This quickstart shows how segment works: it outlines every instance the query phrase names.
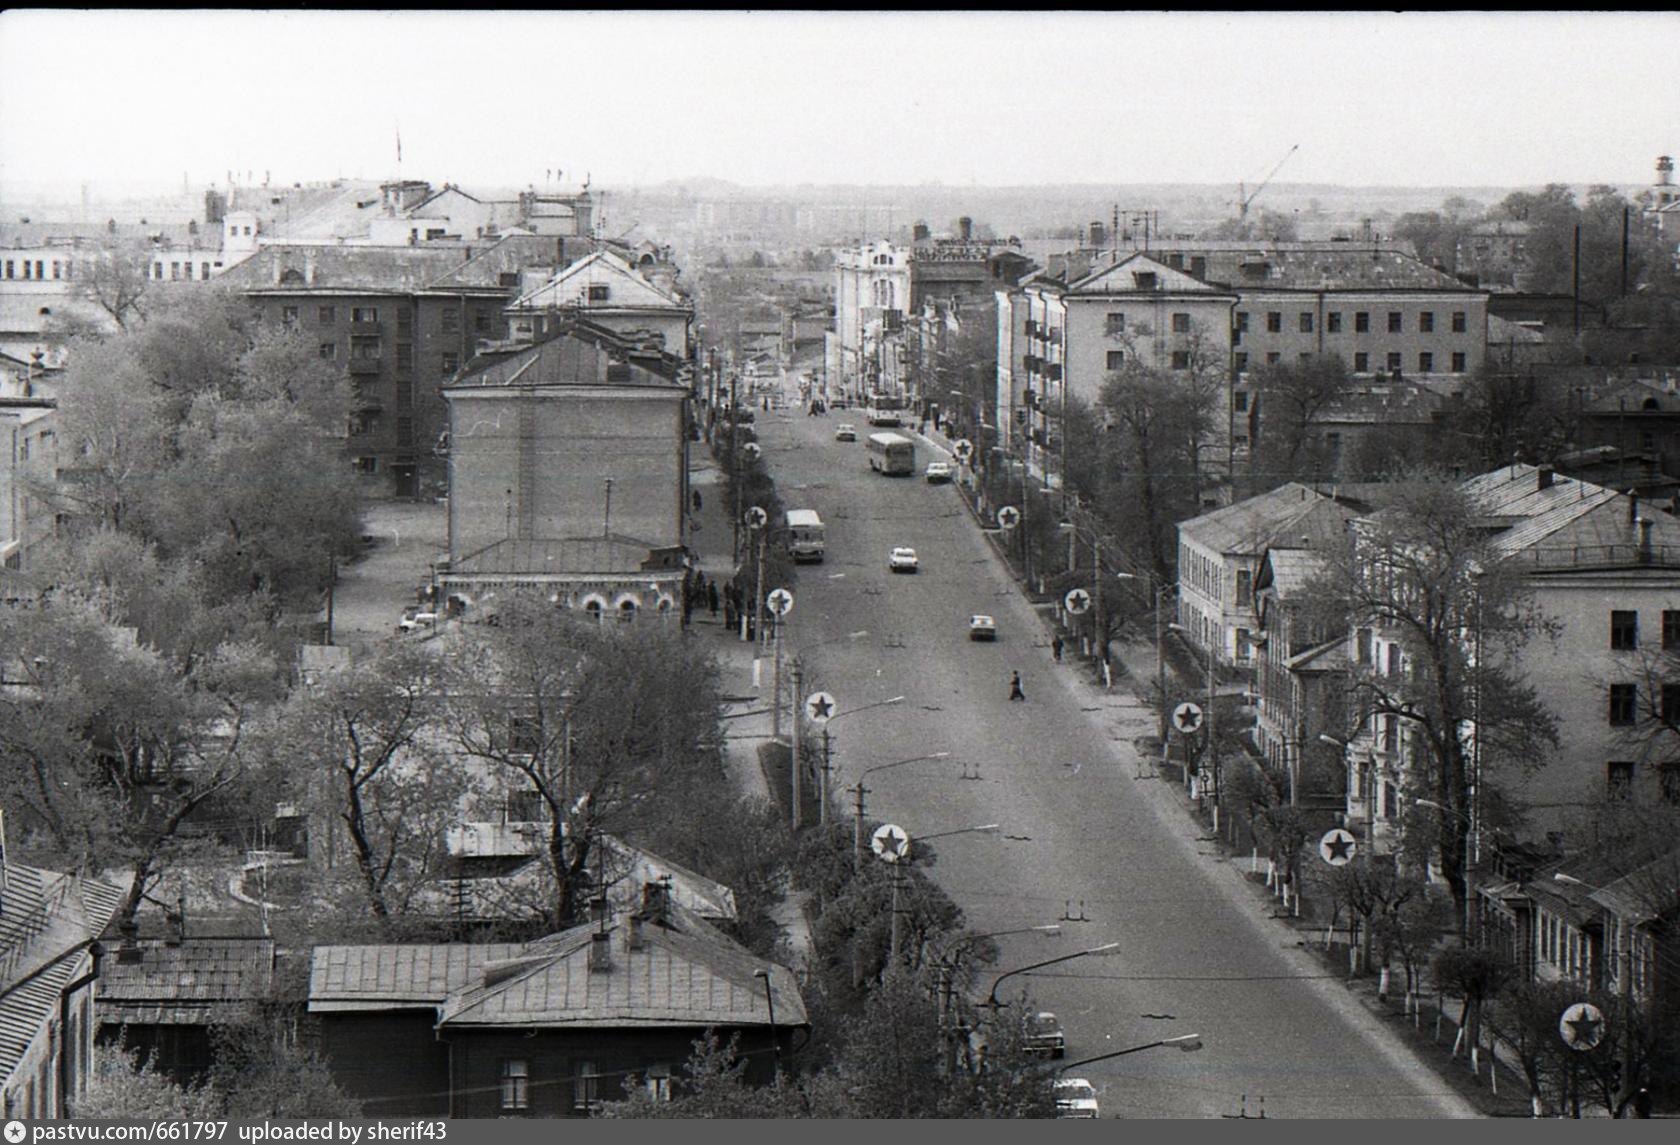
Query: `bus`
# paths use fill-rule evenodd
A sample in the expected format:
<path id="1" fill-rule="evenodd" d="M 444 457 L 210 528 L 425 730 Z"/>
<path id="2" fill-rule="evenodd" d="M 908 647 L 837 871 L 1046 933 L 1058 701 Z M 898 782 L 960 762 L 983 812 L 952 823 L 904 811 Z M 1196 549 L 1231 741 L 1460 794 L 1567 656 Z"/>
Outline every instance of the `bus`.
<path id="1" fill-rule="evenodd" d="M 873 426 L 881 426 L 896 427 L 902 424 L 906 405 L 905 398 L 881 393 L 870 393 L 866 400 L 866 421 Z"/>
<path id="2" fill-rule="evenodd" d="M 914 441 L 897 433 L 878 433 L 869 435 L 866 443 L 871 469 L 884 475 L 912 475 L 915 470 Z"/>
<path id="3" fill-rule="evenodd" d="M 795 562 L 806 561 L 820 562 L 824 559 L 825 543 L 825 526 L 817 512 L 809 509 L 794 509 L 786 511 L 785 518 L 788 553 Z"/>

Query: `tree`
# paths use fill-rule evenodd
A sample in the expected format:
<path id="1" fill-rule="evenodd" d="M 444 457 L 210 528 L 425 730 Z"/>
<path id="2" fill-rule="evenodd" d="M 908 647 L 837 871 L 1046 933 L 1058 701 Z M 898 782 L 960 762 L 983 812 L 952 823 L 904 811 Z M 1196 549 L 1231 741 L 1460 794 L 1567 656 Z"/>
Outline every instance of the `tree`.
<path id="1" fill-rule="evenodd" d="M 1314 432 L 1322 415 L 1349 390 L 1351 379 L 1346 366 L 1338 357 L 1320 355 L 1302 363 L 1263 365 L 1253 373 L 1254 404 L 1249 418 L 1254 427 L 1253 471 L 1260 476 L 1261 491 L 1295 479 L 1313 479 L 1324 475 L 1329 458 L 1321 455 L 1314 446 Z"/>
<path id="2" fill-rule="evenodd" d="M 1515 978 L 1515 967 L 1491 950 L 1467 946 L 1449 946 L 1438 951 L 1432 962 L 1432 975 L 1441 989 L 1458 994 L 1462 1000 L 1458 1022 L 1464 1049 L 1482 1045 L 1482 1018 L 1489 1001 Z M 1455 1042 L 1454 1053 L 1460 1048 Z"/>
<path id="3" fill-rule="evenodd" d="M 1400 216 L 1393 225 L 1392 232 L 1395 237 L 1410 242 L 1418 258 L 1429 265 L 1442 267 L 1450 272 L 1457 267 L 1457 249 L 1476 221 L 1472 212 L 1462 210 L 1449 212 L 1446 203 L 1441 211 L 1409 212 Z M 1457 199 L 1455 203 L 1469 205 L 1467 200 Z"/>
<path id="4" fill-rule="evenodd" d="M 1458 823 L 1470 823 L 1479 786 L 1481 809 L 1488 806 L 1488 788 L 1498 789 L 1511 773 L 1539 767 L 1558 739 L 1556 719 L 1522 677 L 1515 658 L 1529 639 L 1556 627 L 1537 611 L 1519 568 L 1496 551 L 1474 505 L 1456 484 L 1433 477 L 1393 484 L 1389 508 L 1357 523 L 1349 542 L 1327 560 L 1327 571 L 1312 594 L 1329 623 L 1350 619 L 1368 649 L 1371 632 L 1397 644 L 1400 658 L 1381 663 L 1371 654 L 1352 673 L 1353 708 L 1373 737 L 1390 725 L 1416 749 L 1403 777 L 1405 794 L 1434 802 Z M 1436 858 L 1462 921 L 1468 892 L 1466 831 L 1441 831 Z"/>
<path id="5" fill-rule="evenodd" d="M 96 305 L 113 320 L 119 329 L 127 330 L 130 323 L 144 318 L 141 302 L 149 284 L 151 261 L 149 251 L 142 246 L 113 244 L 101 247 L 92 257 L 78 260 L 75 294 Z"/>
<path id="6" fill-rule="evenodd" d="M 724 783 L 714 669 L 708 656 L 671 626 L 598 624 L 531 599 L 516 598 L 502 609 L 497 626 L 476 626 L 467 633 L 451 679 L 452 704 L 446 717 L 450 741 L 469 759 L 478 761 L 515 791 L 526 791 L 540 803 L 547 826 L 546 853 L 556 896 L 545 922 L 560 930 L 582 919 L 590 894 L 604 892 L 603 871 L 590 865 L 598 834 L 620 834 L 651 808 L 666 801 L 678 804 L 695 784 Z"/>
<path id="7" fill-rule="evenodd" d="M 8 687 L 0 699 L 0 796 L 18 818 L 24 847 L 55 864 L 83 871 L 121 870 L 128 889 L 115 917 L 119 927 L 131 925 L 143 897 L 180 852 L 194 844 L 188 827 L 208 808 L 254 792 L 259 776 L 247 744 L 249 730 L 283 687 L 278 666 L 265 648 L 225 643 L 203 657 L 190 673 L 181 675 L 160 655 L 109 624 L 93 605 L 64 594 L 50 608 L 0 612 L 0 644 Z"/>
<path id="8" fill-rule="evenodd" d="M 171 1120 L 206 1121 L 215 1119 L 220 1111 L 216 1095 L 206 1086 L 183 1087 L 141 1059 L 141 1051 L 117 1046 L 96 1046 L 87 1089 L 83 1095 L 72 1103 L 71 1114 L 76 1120 L 142 1119 L 150 1121 Z"/>
<path id="9" fill-rule="evenodd" d="M 340 1090 L 329 1067 L 307 1042 L 307 962 L 295 960 L 283 963 L 268 993 L 248 1002 L 233 1018 L 211 1026 L 212 1063 L 209 1084 L 221 1097 L 224 1117 L 235 1120 L 260 1120 L 310 1118 L 353 1118 L 362 1116 L 360 1104 Z"/>

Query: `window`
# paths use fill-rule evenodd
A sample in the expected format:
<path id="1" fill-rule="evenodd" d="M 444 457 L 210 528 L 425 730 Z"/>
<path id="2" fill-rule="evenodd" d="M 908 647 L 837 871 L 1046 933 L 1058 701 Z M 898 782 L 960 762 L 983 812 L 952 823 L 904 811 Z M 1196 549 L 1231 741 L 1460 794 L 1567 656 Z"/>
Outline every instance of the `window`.
<path id="1" fill-rule="evenodd" d="M 1419 314 L 1419 331 L 1425 333 L 1432 333 L 1434 330 L 1434 316 L 1433 312 L 1426 311 Z"/>
<path id="2" fill-rule="evenodd" d="M 402 308 L 397 313 L 397 323 L 399 334 L 406 336 L 412 331 L 413 318 L 412 313 L 408 308 Z"/>
<path id="3" fill-rule="evenodd" d="M 396 434 L 400 445 L 405 446 L 412 443 L 414 432 L 413 418 L 409 416 L 397 416 L 396 421 Z"/>
<path id="4" fill-rule="evenodd" d="M 475 309 L 474 318 L 475 332 L 479 334 L 489 334 L 492 329 L 490 312 L 482 308 Z"/>
<path id="5" fill-rule="evenodd" d="M 1387 326 L 1388 332 L 1393 333 L 1403 332 L 1403 316 L 1402 312 L 1388 312 L 1387 319 Z"/>
<path id="6" fill-rule="evenodd" d="M 1638 612 L 1633 610 L 1612 610 L 1610 618 L 1610 647 L 1614 650 L 1635 650 L 1638 646 Z"/>
<path id="7" fill-rule="evenodd" d="M 501 1063 L 501 1109 L 503 1113 L 526 1111 L 529 1107 L 529 1061 L 524 1059 L 503 1059 Z"/>
<path id="8" fill-rule="evenodd" d="M 332 360 L 336 358 L 336 343 L 332 342 L 323 342 L 319 344 L 318 352 L 319 357 L 325 360 Z"/>
<path id="9" fill-rule="evenodd" d="M 1666 610 L 1662 612 L 1662 647 L 1665 651 L 1680 648 L 1680 610 Z"/>
<path id="10" fill-rule="evenodd" d="M 10 279 L 15 277 L 15 269 L 14 260 L 7 259 L 4 265 L 4 277 Z"/>
<path id="11" fill-rule="evenodd" d="M 170 280 L 178 280 L 180 276 L 180 263 L 173 261 L 170 264 Z M 189 268 L 189 278 L 190 276 L 190 266 Z"/>
<path id="12" fill-rule="evenodd" d="M 1173 333 L 1189 333 L 1191 326 L 1189 313 L 1175 312 L 1171 318 L 1171 328 Z"/>
<path id="13" fill-rule="evenodd" d="M 1660 712 L 1661 718 L 1666 724 L 1674 725 L 1680 721 L 1680 684 L 1672 683 L 1662 683 L 1661 688 L 1661 707 Z"/>
<path id="14" fill-rule="evenodd" d="M 1392 373 L 1397 373 L 1401 371 L 1402 367 L 1402 357 L 1400 352 L 1394 351 L 1386 354 L 1387 369 Z"/>
<path id="15" fill-rule="evenodd" d="M 597 1100 L 598 1069 L 595 1063 L 587 1061 L 576 1062 L 574 1073 L 574 1085 L 573 1108 L 577 1111 L 589 1111 Z"/>
<path id="16" fill-rule="evenodd" d="M 1451 324 L 1451 329 L 1453 333 L 1463 333 L 1467 332 L 1467 313 L 1462 311 L 1457 311 L 1452 313 Z"/>
<path id="17" fill-rule="evenodd" d="M 1235 329 L 1239 334 L 1245 332 L 1249 329 L 1249 316 L 1248 312 L 1238 311 L 1235 316 L 1236 322 Z"/>
<path id="18" fill-rule="evenodd" d="M 1188 351 L 1182 350 L 1174 350 L 1171 354 L 1171 368 L 1175 370 L 1187 370 L 1190 366 L 1190 355 Z"/>
<path id="19" fill-rule="evenodd" d="M 1246 412 L 1249 408 L 1249 392 L 1244 390 L 1238 390 L 1233 393 L 1234 408 L 1238 412 Z"/>
<path id="20" fill-rule="evenodd" d="M 1467 355 L 1463 352 L 1452 352 L 1450 357 L 1451 365 L 1451 372 L 1456 374 L 1465 372 L 1467 364 Z"/>
<path id="21" fill-rule="evenodd" d="M 1248 368 L 1248 354 L 1245 352 L 1237 352 L 1234 356 L 1234 365 L 1235 371 L 1239 374 L 1244 373 Z"/>
<path id="22" fill-rule="evenodd" d="M 1373 634 L 1371 628 L 1359 628 L 1356 632 L 1356 660 L 1359 665 L 1369 665 L 1372 661 L 1372 640 Z"/>
<path id="23" fill-rule="evenodd" d="M 1251 570 L 1239 569 L 1236 573 L 1236 606 L 1240 608 L 1253 607 L 1253 574 Z"/>
<path id="24" fill-rule="evenodd" d="M 286 326 L 291 326 L 297 324 L 299 313 L 299 308 L 295 306 L 287 306 L 282 308 L 282 321 Z"/>
<path id="25" fill-rule="evenodd" d="M 456 308 L 448 307 L 441 310 L 440 315 L 440 324 L 442 332 L 446 334 L 454 334 L 459 332 L 460 324 L 460 311 Z"/>
<path id="26" fill-rule="evenodd" d="M 1313 332 L 1313 314 L 1310 312 L 1300 312 L 1298 318 L 1299 332 L 1304 333 L 1309 333 Z"/>
<path id="27" fill-rule="evenodd" d="M 396 346 L 396 367 L 400 370 L 408 370 L 412 368 L 413 362 L 413 351 L 412 344 L 408 342 L 399 342 Z"/>
<path id="28" fill-rule="evenodd" d="M 333 324 L 336 320 L 336 308 L 333 306 L 320 306 L 318 309 L 318 324 L 327 325 Z"/>
<path id="29" fill-rule="evenodd" d="M 378 361 L 381 355 L 381 341 L 378 335 L 351 336 L 350 345 L 350 356 L 352 360 L 361 361 Z"/>
<path id="30" fill-rule="evenodd" d="M 1119 370 L 1124 366 L 1125 360 L 1125 351 L 1108 351 L 1106 355 L 1106 369 L 1111 370 Z"/>
<path id="31" fill-rule="evenodd" d="M 413 400 L 413 379 L 398 379 L 395 381 L 394 392 L 395 404 L 400 408 L 408 408 L 412 406 Z"/>
<path id="32" fill-rule="evenodd" d="M 1380 732 L 1381 750 L 1391 755 L 1398 753 L 1399 737 L 1399 722 L 1398 717 L 1392 714 L 1381 715 Z"/>
<path id="33" fill-rule="evenodd" d="M 365 322 L 370 323 L 379 321 L 377 307 L 354 307 L 351 312 L 352 322 L 361 323 Z"/>
<path id="34" fill-rule="evenodd" d="M 1637 686 L 1633 684 L 1611 684 L 1609 690 L 1609 705 L 1608 720 L 1612 726 L 1632 726 L 1637 720 Z"/>
<path id="35" fill-rule="evenodd" d="M 1109 335 L 1122 334 L 1125 330 L 1125 314 L 1121 312 L 1109 312 L 1106 316 L 1105 333 Z"/>
<path id="36" fill-rule="evenodd" d="M 1433 354 L 1430 352 L 1420 352 L 1418 359 L 1418 369 L 1420 373 L 1429 373 L 1433 372 Z"/>
<path id="37" fill-rule="evenodd" d="M 1266 327 L 1268 332 L 1275 333 L 1281 332 L 1281 312 L 1267 312 Z"/>
<path id="38" fill-rule="evenodd" d="M 51 264 L 52 272 L 52 278 L 56 280 L 61 278 L 61 263 L 57 260 L 53 260 Z M 190 278 L 190 269 L 189 276 Z"/>
<path id="39" fill-rule="evenodd" d="M 1328 333 L 1338 333 L 1342 332 L 1342 317 L 1341 312 L 1328 312 L 1326 315 L 1326 324 L 1325 328 Z"/>
<path id="40" fill-rule="evenodd" d="M 211 276 L 211 265 L 207 262 L 200 264 L 200 276 L 201 280 L 208 280 Z"/>
<path id="41" fill-rule="evenodd" d="M 1631 761 L 1610 761 L 1607 765 L 1607 793 L 1611 799 L 1625 799 L 1630 795 L 1633 785 L 1635 764 Z"/>
<path id="42" fill-rule="evenodd" d="M 671 1100 L 670 1086 L 672 1071 L 670 1064 L 661 1063 L 649 1066 L 644 1077 L 645 1090 L 650 1099 L 657 1102 L 667 1102 Z"/>
<path id="43" fill-rule="evenodd" d="M 441 354 L 441 366 L 443 371 L 447 374 L 453 374 L 459 367 L 459 357 L 457 353 L 450 352 L 446 352 Z"/>
<path id="44" fill-rule="evenodd" d="M 1369 332 L 1370 325 L 1368 312 L 1356 312 L 1355 317 L 1355 331 L 1360 333 Z"/>
<path id="45" fill-rule="evenodd" d="M 1396 643 L 1387 643 L 1386 648 L 1386 675 L 1390 677 L 1398 677 L 1401 673 L 1401 666 L 1400 661 L 1401 653 L 1400 646 Z"/>
<path id="46" fill-rule="evenodd" d="M 1662 767 L 1660 773 L 1660 793 L 1663 801 L 1672 805 L 1680 804 L 1680 765 L 1669 763 Z"/>
<path id="47" fill-rule="evenodd" d="M 1357 373 L 1364 373 L 1369 371 L 1369 355 L 1365 352 L 1356 352 L 1354 355 L 1354 371 Z"/>
<path id="48" fill-rule="evenodd" d="M 506 812 L 508 821 L 512 823 L 525 823 L 546 822 L 548 817 L 541 793 L 534 789 L 509 791 L 506 795 Z"/>
<path id="49" fill-rule="evenodd" d="M 1267 352 L 1266 357 L 1266 364 L 1270 365 L 1274 365 L 1279 363 L 1281 359 L 1281 353 L 1275 352 Z"/>
<path id="50" fill-rule="evenodd" d="M 602 283 L 587 286 L 587 302 L 607 302 L 610 297 L 610 288 Z"/>
<path id="51" fill-rule="evenodd" d="M 365 475 L 377 474 L 379 470 L 378 458 L 374 457 L 357 457 L 352 460 L 354 467 L 358 473 Z M 352 433 L 356 432 L 353 426 Z"/>

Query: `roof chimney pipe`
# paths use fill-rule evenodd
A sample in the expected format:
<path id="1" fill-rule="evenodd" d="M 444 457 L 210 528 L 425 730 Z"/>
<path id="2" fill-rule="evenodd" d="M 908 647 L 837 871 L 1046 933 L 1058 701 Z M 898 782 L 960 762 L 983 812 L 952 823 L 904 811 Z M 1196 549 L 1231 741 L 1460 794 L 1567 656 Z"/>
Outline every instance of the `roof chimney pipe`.
<path id="1" fill-rule="evenodd" d="M 1639 521 L 1639 499 L 1637 493 L 1631 489 L 1628 491 L 1629 505 L 1629 515 L 1628 519 L 1630 524 L 1635 523 Z"/>
<path id="2" fill-rule="evenodd" d="M 1649 563 L 1652 558 L 1652 520 L 1642 517 L 1637 520 L 1639 531 L 1639 554 L 1640 564 Z"/>
<path id="3" fill-rule="evenodd" d="M 1551 488 L 1554 483 L 1554 470 L 1548 466 L 1544 466 L 1537 469 L 1537 490 L 1545 490 Z"/>

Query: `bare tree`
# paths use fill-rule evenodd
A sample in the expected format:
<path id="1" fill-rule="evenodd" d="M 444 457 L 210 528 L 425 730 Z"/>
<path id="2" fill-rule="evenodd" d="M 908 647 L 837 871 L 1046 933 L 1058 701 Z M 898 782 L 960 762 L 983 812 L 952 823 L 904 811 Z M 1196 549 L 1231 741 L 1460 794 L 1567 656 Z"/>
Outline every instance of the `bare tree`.
<path id="1" fill-rule="evenodd" d="M 149 284 L 151 261 L 147 247 L 132 245 L 105 245 L 89 258 L 77 259 L 75 294 L 96 305 L 112 319 L 120 329 L 127 330 L 132 322 L 145 319 L 141 303 Z"/>

